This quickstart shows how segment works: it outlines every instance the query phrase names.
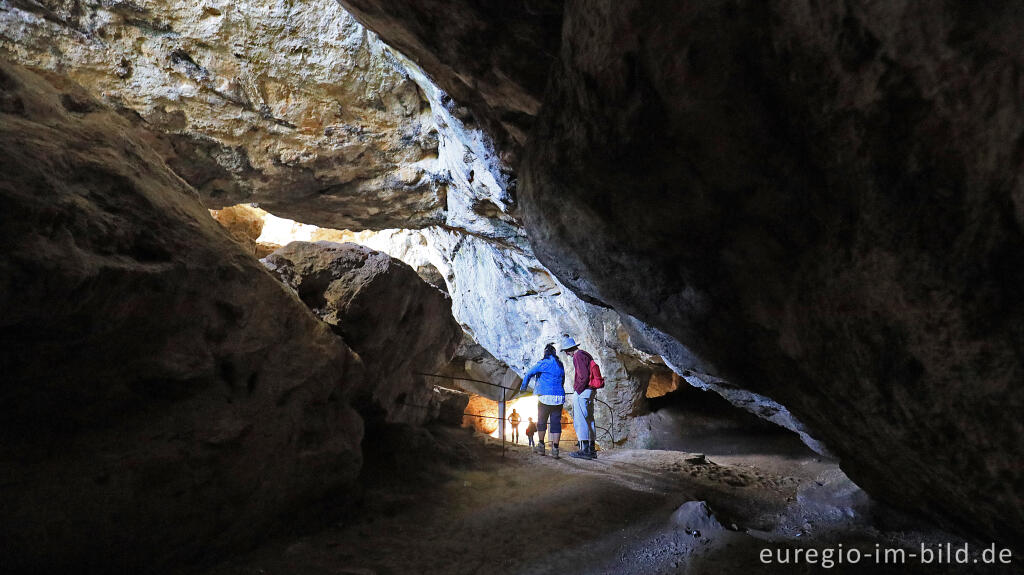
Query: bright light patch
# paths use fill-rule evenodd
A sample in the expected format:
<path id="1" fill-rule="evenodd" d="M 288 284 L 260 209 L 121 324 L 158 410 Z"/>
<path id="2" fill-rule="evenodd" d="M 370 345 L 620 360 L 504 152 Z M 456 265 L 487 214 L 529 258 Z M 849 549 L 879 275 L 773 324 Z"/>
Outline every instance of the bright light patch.
<path id="1" fill-rule="evenodd" d="M 535 423 L 537 420 L 537 395 L 531 395 L 524 397 L 520 397 L 506 404 L 506 419 L 505 426 L 506 440 L 511 441 L 511 435 L 512 429 L 510 424 L 508 424 L 507 419 L 515 408 L 520 418 L 520 423 L 518 428 L 522 443 L 526 443 L 525 429 L 529 424 L 529 418 L 533 418 Z M 499 430 L 495 429 L 490 435 L 495 438 L 499 438 Z"/>
<path id="2" fill-rule="evenodd" d="M 524 444 L 528 443 L 525 431 L 531 417 L 536 424 L 538 418 L 537 407 L 537 395 L 521 397 L 507 403 L 506 410 L 506 420 L 511 414 L 513 409 L 516 410 L 521 420 L 519 425 L 520 443 Z M 576 437 L 572 427 L 572 421 L 567 411 L 563 410 L 562 425 L 563 439 L 574 441 Z M 506 440 L 511 442 L 511 425 L 506 421 L 505 425 L 506 431 Z M 499 437 L 498 428 L 489 435 L 495 438 Z"/>
<path id="3" fill-rule="evenodd" d="M 286 245 L 293 241 L 311 241 L 314 233 L 320 229 L 316 226 L 299 223 L 292 220 L 277 217 L 268 213 L 264 218 L 264 223 L 261 235 L 257 238 L 257 242 L 281 245 Z"/>

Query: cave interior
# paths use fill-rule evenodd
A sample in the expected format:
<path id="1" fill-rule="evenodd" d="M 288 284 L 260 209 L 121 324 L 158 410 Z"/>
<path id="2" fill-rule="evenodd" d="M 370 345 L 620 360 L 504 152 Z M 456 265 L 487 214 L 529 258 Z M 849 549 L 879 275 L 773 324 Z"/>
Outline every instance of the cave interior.
<path id="1" fill-rule="evenodd" d="M 0 0 L 0 486 L 0 571 L 7 573 L 377 574 L 402 573 L 780 573 L 1018 573 L 1024 535 L 1024 6 L 1011 2 L 937 4 L 758 0 L 654 3 L 635 0 L 238 0 Z M 542 359 L 553 344 L 566 395 L 551 423 L 540 421 L 538 406 L 556 401 L 522 378 Z M 604 388 L 576 391 L 575 349 L 585 350 L 603 374 Z"/>

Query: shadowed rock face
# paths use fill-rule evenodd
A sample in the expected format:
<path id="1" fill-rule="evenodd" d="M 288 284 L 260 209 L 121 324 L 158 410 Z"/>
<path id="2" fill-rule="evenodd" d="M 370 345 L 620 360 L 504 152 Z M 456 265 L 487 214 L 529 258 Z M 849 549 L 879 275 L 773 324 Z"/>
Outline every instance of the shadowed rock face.
<path id="1" fill-rule="evenodd" d="M 211 218 L 191 188 L 170 171 L 141 140 L 135 127 L 62 78 L 32 73 L 3 63 L 0 67 L 0 243 L 0 374 L 0 451 L 3 560 L 6 572 L 133 572 L 159 570 L 264 536 L 279 514 L 293 512 L 354 480 L 361 466 L 362 419 L 348 406 L 348 394 L 358 383 L 359 362 L 346 346 L 278 283 Z"/>
<path id="2" fill-rule="evenodd" d="M 412 2 L 376 2 L 372 0 L 344 0 L 340 3 L 371 29 L 388 39 L 388 43 L 427 70 L 433 79 L 451 95 L 454 107 L 465 106 L 488 127 L 500 150 L 510 157 L 525 143 L 535 115 L 539 110 L 550 67 L 557 57 L 563 5 L 562 0 L 513 0 L 494 2 L 427 0 Z"/>
<path id="3" fill-rule="evenodd" d="M 324 242 L 293 242 L 265 258 L 265 265 L 287 285 L 319 316 L 359 354 L 366 366 L 366 384 L 359 394 L 361 404 L 372 402 L 378 408 L 384 411 L 388 422 L 422 423 L 437 413 L 426 408 L 435 398 L 422 373 L 433 373 L 450 361 L 462 337 L 462 330 L 451 314 L 451 301 L 446 295 L 421 279 L 413 269 L 399 260 L 357 244 Z"/>
<path id="4" fill-rule="evenodd" d="M 929 6 L 901 2 L 865 5 L 749 1 L 718 3 L 567 2 L 559 39 L 535 40 L 546 27 L 534 26 L 520 46 L 529 55 L 537 45 L 561 45 L 521 166 L 520 202 L 527 231 L 540 260 L 579 295 L 605 302 L 680 341 L 713 373 L 782 402 L 839 456 L 850 476 L 875 496 L 1001 541 L 1024 540 L 1024 478 L 1019 462 L 1024 436 L 1018 408 L 1024 401 L 1024 307 L 1017 295 L 1024 286 L 1024 192 L 1019 179 L 1024 111 L 1017 84 L 1024 60 L 1017 34 L 1024 15 L 1013 3 Z M 437 28 L 439 49 L 416 41 L 424 24 L 408 20 L 432 2 L 385 10 L 370 0 L 345 0 L 368 26 L 401 47 L 448 91 L 480 81 L 479 98 L 496 91 L 480 67 L 517 40 L 507 37 L 488 49 Z M 444 16 L 454 22 L 481 18 L 480 10 L 453 2 Z M 513 76 L 509 87 L 532 86 Z M 466 71 L 457 81 L 447 71 Z"/>

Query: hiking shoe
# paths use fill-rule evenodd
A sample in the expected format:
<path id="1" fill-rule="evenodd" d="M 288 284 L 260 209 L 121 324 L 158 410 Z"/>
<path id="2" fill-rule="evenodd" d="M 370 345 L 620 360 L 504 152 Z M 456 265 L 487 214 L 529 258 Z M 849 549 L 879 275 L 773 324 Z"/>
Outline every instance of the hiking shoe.
<path id="1" fill-rule="evenodd" d="M 597 451 L 593 449 L 591 449 L 588 453 L 590 459 L 596 459 L 598 455 L 597 456 Z"/>
<path id="2" fill-rule="evenodd" d="M 552 448 L 552 455 L 554 459 L 560 459 L 559 454 L 559 450 L 557 445 L 553 445 Z"/>
<path id="3" fill-rule="evenodd" d="M 569 453 L 569 456 L 573 458 L 582 459 L 590 459 L 588 452 L 580 450 Z"/>
<path id="4" fill-rule="evenodd" d="M 535 450 L 536 453 L 542 456 L 546 456 L 545 449 L 545 445 L 543 442 L 539 442 L 536 447 Z"/>

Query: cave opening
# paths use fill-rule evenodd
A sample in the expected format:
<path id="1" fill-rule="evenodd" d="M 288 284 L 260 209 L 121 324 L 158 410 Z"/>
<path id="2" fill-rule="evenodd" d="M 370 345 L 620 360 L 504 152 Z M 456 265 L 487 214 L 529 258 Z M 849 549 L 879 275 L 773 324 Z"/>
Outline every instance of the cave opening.
<path id="1" fill-rule="evenodd" d="M 0 0 L 0 327 L 0 565 L 9 573 L 682 573 L 809 572 L 838 565 L 843 572 L 1019 572 L 1024 533 L 1023 308 L 1024 219 L 1019 181 L 1024 112 L 1014 80 L 1024 67 L 1018 40 L 1024 13 L 1007 2 L 971 8 L 768 2 L 689 3 L 421 0 L 143 2 Z M 545 424 L 546 449 L 528 446 L 529 424 Z"/>

